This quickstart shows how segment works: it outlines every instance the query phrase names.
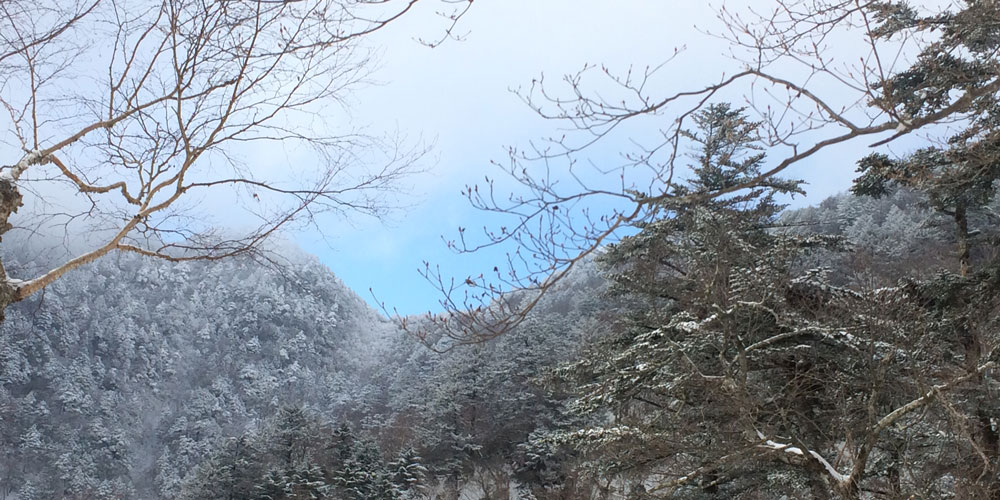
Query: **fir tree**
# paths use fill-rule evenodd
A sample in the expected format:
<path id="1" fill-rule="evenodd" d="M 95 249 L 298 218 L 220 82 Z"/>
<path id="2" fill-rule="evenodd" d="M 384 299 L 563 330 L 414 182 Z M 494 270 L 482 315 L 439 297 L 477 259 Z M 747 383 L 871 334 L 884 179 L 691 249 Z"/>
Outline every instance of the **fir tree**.
<path id="1" fill-rule="evenodd" d="M 834 287 L 830 269 L 799 270 L 798 257 L 815 246 L 837 248 L 836 238 L 791 235 L 772 228 L 778 209 L 774 194 L 793 190 L 793 183 L 771 183 L 714 203 L 662 207 L 663 218 L 641 227 L 641 232 L 609 250 L 602 260 L 617 291 L 633 297 L 630 318 L 622 323 L 620 331 L 597 342 L 578 360 L 557 370 L 557 378 L 578 392 L 570 408 L 591 419 L 591 425 L 550 433 L 539 441 L 571 446 L 601 475 L 636 480 L 636 496 L 672 494 L 714 498 L 764 494 L 797 497 L 859 497 L 863 489 L 905 494 L 983 496 L 996 485 L 981 478 L 991 476 L 998 441 L 988 422 L 996 421 L 996 407 L 986 399 L 988 383 L 976 384 L 993 364 L 995 314 L 969 314 L 976 307 L 992 312 L 998 301 L 991 272 L 968 277 L 954 275 L 878 289 Z M 692 193 L 754 171 L 764 158 L 739 144 L 753 136 L 742 132 L 745 122 L 725 107 L 714 107 L 699 116 L 700 129 L 687 135 L 702 147 L 687 187 Z M 969 463 L 978 449 L 978 466 L 954 467 L 944 463 Z M 649 482 L 663 473 L 667 479 Z"/>

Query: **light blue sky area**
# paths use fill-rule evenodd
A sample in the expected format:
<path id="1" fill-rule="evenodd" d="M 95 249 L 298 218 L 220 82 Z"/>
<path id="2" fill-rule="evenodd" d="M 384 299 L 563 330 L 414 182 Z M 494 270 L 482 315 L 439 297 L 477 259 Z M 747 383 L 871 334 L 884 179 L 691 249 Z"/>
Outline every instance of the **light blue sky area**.
<path id="1" fill-rule="evenodd" d="M 496 179 L 499 196 L 517 188 L 491 161 L 506 163 L 508 146 L 523 149 L 543 138 L 563 136 L 566 124 L 539 118 L 511 89 L 527 88 L 544 74 L 546 89 L 563 96 L 571 94 L 562 76 L 576 73 L 586 65 L 604 65 L 615 75 L 667 62 L 645 87 L 654 98 L 702 87 L 743 68 L 729 56 L 728 42 L 705 33 L 723 29 L 712 5 L 697 1 L 625 0 L 477 0 L 456 29 L 463 39 L 431 49 L 413 40 L 439 38 L 446 23 L 432 9 L 448 3 L 427 1 L 415 12 L 364 40 L 381 64 L 371 77 L 378 83 L 350 92 L 345 99 L 346 110 L 330 102 L 318 113 L 293 114 L 282 119 L 310 119 L 318 134 L 361 131 L 375 136 L 397 130 L 410 145 L 431 144 L 431 152 L 417 165 L 425 171 L 404 181 L 399 198 L 388 201 L 404 206 L 382 221 L 350 213 L 346 219 L 322 214 L 313 228 L 305 224 L 288 228 L 286 235 L 327 265 L 349 286 L 374 305 L 369 289 L 390 309 L 409 314 L 440 310 L 440 294 L 417 273 L 427 262 L 460 281 L 501 267 L 511 247 L 500 247 L 470 255 L 453 253 L 442 239 L 455 239 L 463 226 L 470 240 L 479 241 L 483 226 L 493 229 L 513 222 L 475 210 L 461 194 L 466 185 L 482 184 L 486 176 Z M 203 159 L 198 174 L 210 179 L 229 168 L 230 157 L 252 170 L 255 179 L 284 186 L 309 185 L 308 174 L 325 175 L 327 165 L 298 142 L 232 145 L 215 164 Z M 794 208 L 814 203 L 848 188 L 854 175 L 854 164 L 873 140 L 866 139 L 827 150 L 785 171 L 785 177 L 805 179 L 809 196 L 789 201 Z M 193 222 L 237 233 L 260 222 L 254 215 L 267 210 L 269 199 L 240 191 L 215 190 L 188 194 L 177 209 L 190 208 Z M 640 117 L 577 155 L 577 173 L 594 182 L 596 169 L 613 169 L 623 163 L 622 154 L 635 150 L 634 141 L 650 145 L 674 122 L 673 109 L 658 116 Z M 26 198 L 27 207 L 17 221 L 34 230 L 26 214 L 88 211 L 89 200 L 44 183 Z M 834 41 L 829 53 L 855 64 L 867 49 L 858 37 Z M 114 217 L 53 228 L 59 234 L 92 234 L 101 223 L 117 231 L 120 221 Z M 584 88 L 609 99 L 623 94 L 593 70 Z M 833 101 L 857 99 L 838 95 L 828 82 L 812 79 L 808 85 Z M 756 0 L 726 1 L 729 10 L 746 13 L 770 3 Z M 715 98 L 743 105 L 748 86 L 733 88 Z M 85 157 L 75 159 L 95 179 L 113 166 L 90 164 Z M 805 79 L 809 72 L 800 68 L 771 68 L 790 79 Z M 2 156 L 16 159 L 21 153 L 9 138 L 0 142 Z M 345 185 L 365 171 L 366 165 L 347 163 Z M 100 90 L 101 80 L 97 77 L 70 82 Z M 565 183 L 564 164 L 553 162 L 555 176 Z M 379 155 L 368 147 L 359 156 L 377 162 Z M 600 181 L 622 184 L 616 171 Z M 630 181 L 645 175 L 631 170 L 624 173 Z M 901 149 L 918 144 L 910 139 Z"/>
<path id="2" fill-rule="evenodd" d="M 459 280 L 492 270 L 511 248 L 460 256 L 449 250 L 441 238 L 455 239 L 459 225 L 473 232 L 492 221 L 470 206 L 460 193 L 465 185 L 481 183 L 485 175 L 503 177 L 490 160 L 505 161 L 507 146 L 525 147 L 531 140 L 562 134 L 560 124 L 540 119 L 510 91 L 514 88 L 525 87 L 542 74 L 557 88 L 562 75 L 576 72 L 585 64 L 605 64 L 613 71 L 663 63 L 678 47 L 684 50 L 658 73 L 652 95 L 700 87 L 740 68 L 726 54 L 726 43 L 701 31 L 719 28 L 714 9 L 702 2 L 669 2 L 645 0 L 478 0 L 460 26 L 465 40 L 430 49 L 411 41 L 411 36 L 433 36 L 429 17 L 414 16 L 373 41 L 382 49 L 382 67 L 375 77 L 385 83 L 356 93 L 351 120 L 375 131 L 397 129 L 412 138 L 422 137 L 435 145 L 426 165 L 428 172 L 411 178 L 404 201 L 410 205 L 384 222 L 361 219 L 324 223 L 324 238 L 313 232 L 299 233 L 295 240 L 322 259 L 345 283 L 374 304 L 369 288 L 390 308 L 406 314 L 440 310 L 438 293 L 417 272 L 425 260 Z M 789 201 L 793 207 L 816 203 L 849 187 L 862 143 L 831 149 L 792 168 L 785 176 L 807 180 L 808 197 Z M 596 165 L 619 164 L 621 152 L 630 149 L 629 137 L 650 138 L 672 118 L 663 116 L 635 124 L 631 131 L 608 138 L 587 150 L 585 158 Z M 747 9 L 747 3 L 728 2 L 729 9 Z M 729 97 L 739 104 L 742 96 L 736 92 Z"/>

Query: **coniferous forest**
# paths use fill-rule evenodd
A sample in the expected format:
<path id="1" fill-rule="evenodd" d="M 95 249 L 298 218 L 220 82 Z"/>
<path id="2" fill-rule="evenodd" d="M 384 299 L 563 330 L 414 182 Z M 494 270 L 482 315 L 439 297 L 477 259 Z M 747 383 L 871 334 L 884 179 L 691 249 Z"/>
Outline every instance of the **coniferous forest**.
<path id="1" fill-rule="evenodd" d="M 392 26 L 417 3 L 316 1 L 10 2 L 0 4 L 0 63 L 8 73 L 0 94 L 22 154 L 0 170 L 0 500 L 67 499 L 291 500 L 300 499 L 997 499 L 1000 492 L 1000 2 L 967 0 L 933 8 L 904 2 L 779 1 L 756 22 L 720 9 L 726 40 L 749 51 L 752 65 L 706 87 L 648 98 L 650 75 L 605 76 L 639 99 L 617 101 L 587 90 L 588 77 L 568 78 L 567 98 L 534 87 L 522 96 L 530 110 L 584 132 L 583 146 L 564 137 L 533 153 L 512 150 L 506 182 L 466 188 L 471 207 L 514 222 L 444 242 L 459 254 L 507 248 L 507 266 L 453 281 L 429 264 L 423 274 L 441 296 L 441 311 L 409 317 L 374 308 L 319 261 L 281 236 L 296 227 L 320 223 L 319 212 L 378 214 L 395 183 L 416 171 L 416 154 L 361 135 L 326 137 L 295 120 L 366 77 L 355 42 Z M 596 186 L 573 171 L 555 180 L 557 161 L 574 157 L 636 117 L 669 117 L 657 144 L 623 156 L 610 187 Z M 231 158 L 246 143 L 300 141 L 330 163 L 300 172 L 294 187 Z M 825 148 L 851 142 L 820 165 L 852 179 L 849 190 L 799 209 L 788 206 L 811 189 L 786 169 Z M 242 201 L 256 222 L 219 229 L 199 216 L 197 192 L 220 189 Z M 824 45 L 841 30 L 870 42 L 857 74 L 833 67 Z M 110 87 L 65 80 L 78 61 L 109 56 Z M 446 43 L 477 6 L 452 0 L 429 46 Z M 780 110 L 751 99 L 724 99 L 743 80 L 787 94 Z M 819 95 L 840 83 L 860 93 L 851 105 L 834 104 Z M 78 112 L 42 113 L 75 86 Z M 367 171 L 362 170 L 354 147 L 386 154 Z M 805 64 L 808 75 L 778 76 L 786 60 Z"/>

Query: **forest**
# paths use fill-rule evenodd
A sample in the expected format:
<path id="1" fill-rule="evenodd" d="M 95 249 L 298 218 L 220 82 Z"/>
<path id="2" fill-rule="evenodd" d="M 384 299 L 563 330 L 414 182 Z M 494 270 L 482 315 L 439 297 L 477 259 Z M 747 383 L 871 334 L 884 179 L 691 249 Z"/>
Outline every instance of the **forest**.
<path id="1" fill-rule="evenodd" d="M 5 70 L 0 100 L 10 115 L 7 134 L 23 151 L 0 174 L 0 500 L 534 499 L 1000 499 L 1000 57 L 1000 1 L 964 0 L 934 8 L 900 1 L 780 1 L 754 21 L 720 8 L 724 39 L 747 52 L 744 69 L 705 87 L 659 93 L 650 73 L 619 76 L 592 66 L 565 80 L 564 95 L 541 81 L 520 95 L 530 110 L 575 131 L 495 163 L 499 175 L 462 192 L 471 207 L 509 222 L 476 234 L 461 227 L 445 244 L 459 255 L 505 249 L 507 264 L 459 279 L 429 262 L 422 272 L 442 307 L 425 315 L 405 315 L 370 303 L 287 236 L 297 228 L 322 225 L 321 213 L 382 215 L 401 179 L 414 175 L 423 152 L 380 137 L 330 132 L 307 118 L 365 78 L 369 63 L 357 43 L 432 1 L 321 1 L 11 2 L 0 3 L 0 64 Z M 597 186 L 574 160 L 639 117 L 662 120 L 654 143 L 622 155 Z M 849 190 L 800 209 L 788 206 L 811 189 L 788 169 L 840 143 L 849 145 L 820 165 L 852 179 Z M 254 144 L 306 145 L 316 156 L 277 172 L 236 159 Z M 415 43 L 446 45 L 476 8 L 471 1 L 444 1 L 435 36 Z M 833 64 L 827 44 L 842 34 L 869 42 L 855 73 Z M 254 224 L 218 224 L 202 191 L 252 215 Z M 108 73 L 82 86 L 71 74 L 105 56 Z M 621 101 L 589 86 L 594 70 L 631 96 Z M 76 102 L 80 112 L 47 111 L 63 100 Z"/>

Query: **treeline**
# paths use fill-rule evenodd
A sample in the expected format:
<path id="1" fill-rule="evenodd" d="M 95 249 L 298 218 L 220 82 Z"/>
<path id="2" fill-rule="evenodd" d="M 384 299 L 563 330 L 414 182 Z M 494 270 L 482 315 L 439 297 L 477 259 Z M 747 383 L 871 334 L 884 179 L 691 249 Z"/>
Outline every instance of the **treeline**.
<path id="1" fill-rule="evenodd" d="M 378 445 L 368 438 L 360 437 L 346 424 L 336 425 L 322 420 L 315 414 L 299 408 L 283 408 L 258 430 L 250 434 L 224 439 L 210 457 L 192 471 L 176 498 L 188 500 L 274 500 L 285 498 L 399 499 L 417 498 L 426 483 L 426 470 L 412 449 L 403 450 L 393 461 L 386 461 Z"/>
<path id="2" fill-rule="evenodd" d="M 103 259 L 62 279 L 40 296 L 7 310 L 0 348 L 0 498 L 175 498 L 187 477 L 227 439 L 255 432 L 283 406 L 307 406 L 332 419 L 361 407 L 371 386 L 368 371 L 384 337 L 397 334 L 394 326 L 376 314 L 315 259 L 285 248 L 286 263 L 278 269 L 247 261 L 175 264 L 126 255 Z M 10 265 L 45 268 L 48 263 L 30 240 L 8 246 L 17 251 L 6 257 Z"/>
<path id="3" fill-rule="evenodd" d="M 998 204 L 992 195 L 943 203 L 926 185 L 902 184 L 879 158 L 881 180 L 869 177 L 863 187 L 802 210 L 784 211 L 782 202 L 802 185 L 781 179 L 707 203 L 662 206 L 663 215 L 575 271 L 515 330 L 488 342 L 461 346 L 429 331 L 429 348 L 382 319 L 316 261 L 286 249 L 287 264 L 278 269 L 246 261 L 175 264 L 126 256 L 102 260 L 57 282 L 44 295 L 8 310 L 0 344 L 1 498 L 459 498 L 606 498 L 938 497 L 985 498 L 995 493 L 998 410 L 992 373 L 996 342 Z M 754 124 L 738 109 L 720 103 L 699 113 L 691 175 L 681 187 L 697 194 L 744 182 L 756 175 L 767 158 L 754 145 Z M 45 268 L 44 258 L 26 241 L 8 262 Z M 955 202 L 964 203 L 964 231 L 954 217 Z"/>
<path id="4" fill-rule="evenodd" d="M 802 210 L 784 211 L 780 201 L 802 189 L 798 182 L 777 179 L 717 200 L 686 205 L 663 202 L 662 217 L 604 251 L 587 271 L 601 276 L 600 286 L 568 286 L 549 299 L 574 304 L 567 315 L 544 309 L 507 337 L 454 351 L 432 363 L 405 365 L 393 380 L 428 380 L 409 401 L 412 413 L 431 420 L 406 419 L 405 406 L 393 405 L 388 421 L 404 423 L 380 434 L 389 440 L 404 430 L 436 476 L 451 480 L 450 498 L 475 490 L 480 498 L 504 498 L 512 488 L 523 498 L 814 498 L 855 497 L 989 498 L 1000 491 L 993 472 L 1000 454 L 1000 408 L 990 394 L 998 388 L 994 376 L 1000 284 L 995 176 L 988 167 L 959 158 L 916 182 L 892 169 L 930 153 L 923 151 L 897 161 L 874 155 L 858 162 L 862 175 L 853 191 Z M 698 113 L 690 137 L 701 146 L 692 157 L 692 174 L 680 188 L 692 193 L 720 191 L 756 178 L 767 157 L 756 146 L 756 126 L 741 110 L 721 103 Z M 439 387 L 452 387 L 444 407 L 429 404 Z M 395 386 L 390 395 L 407 394 L 406 387 Z M 532 370 L 521 380 L 519 366 Z"/>

